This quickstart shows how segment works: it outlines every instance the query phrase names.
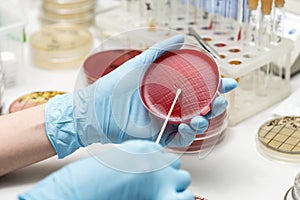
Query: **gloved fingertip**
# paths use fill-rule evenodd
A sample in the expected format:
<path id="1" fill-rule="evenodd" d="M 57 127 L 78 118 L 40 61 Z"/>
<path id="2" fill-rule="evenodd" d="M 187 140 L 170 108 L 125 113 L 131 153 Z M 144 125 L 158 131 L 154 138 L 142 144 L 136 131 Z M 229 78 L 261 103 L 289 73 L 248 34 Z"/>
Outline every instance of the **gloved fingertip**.
<path id="1" fill-rule="evenodd" d="M 220 93 L 221 91 L 221 93 L 225 93 L 230 91 L 236 88 L 238 84 L 236 80 L 232 78 L 223 78 L 221 79 L 222 83 L 221 83 L 222 85 Z"/>
<path id="2" fill-rule="evenodd" d="M 222 96 L 218 96 L 218 97 L 214 99 L 213 104 L 212 110 L 216 109 L 225 108 L 228 106 L 228 102 L 226 98 Z"/>
<path id="3" fill-rule="evenodd" d="M 228 101 L 223 96 L 219 96 L 214 100 L 213 105 L 211 111 L 206 115 L 205 116 L 206 119 L 211 119 L 223 113 L 226 109 L 228 105 Z"/>
<path id="4" fill-rule="evenodd" d="M 181 192 L 183 191 L 190 185 L 191 181 L 191 175 L 188 171 L 184 170 L 179 170 L 177 171 L 176 172 L 176 180 L 177 178 L 176 184 L 177 182 L 176 188 L 177 192 Z"/>
<path id="5" fill-rule="evenodd" d="M 185 130 L 189 128 L 187 124 L 182 123 L 178 126 L 178 130 L 180 133 L 185 131 Z"/>
<path id="6" fill-rule="evenodd" d="M 195 129 L 197 133 L 203 133 L 208 127 L 208 120 L 201 116 L 198 116 L 194 117 L 191 121 L 190 125 Z"/>

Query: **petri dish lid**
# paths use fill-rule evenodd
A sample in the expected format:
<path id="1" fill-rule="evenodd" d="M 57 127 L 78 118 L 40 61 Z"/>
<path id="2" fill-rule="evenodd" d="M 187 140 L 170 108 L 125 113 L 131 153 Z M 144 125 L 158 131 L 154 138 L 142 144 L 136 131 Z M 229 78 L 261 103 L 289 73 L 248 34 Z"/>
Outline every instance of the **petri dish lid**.
<path id="1" fill-rule="evenodd" d="M 107 74 L 115 69 L 130 59 L 141 53 L 143 51 L 138 50 L 128 49 L 114 49 L 116 50 L 111 50 L 103 51 L 96 53 L 90 56 L 84 61 L 83 65 L 84 71 L 87 77 L 91 80 L 95 80 Z"/>
<path id="2" fill-rule="evenodd" d="M 95 4 L 95 2 L 93 1 L 86 1 L 82 2 L 76 3 L 69 4 L 71 3 L 66 4 L 62 4 L 51 2 L 43 2 L 43 3 L 42 7 L 44 11 L 49 12 L 56 14 L 62 14 L 60 15 L 67 14 L 72 14 L 88 12 L 94 12 Z"/>
<path id="3" fill-rule="evenodd" d="M 169 123 L 179 123 L 188 121 L 194 116 L 207 114 L 210 110 L 211 103 L 217 94 L 220 80 L 219 70 L 216 63 L 212 57 L 203 51 L 192 49 L 181 49 L 167 52 L 156 60 L 149 67 L 145 72 L 142 79 L 140 87 L 140 93 L 142 101 L 147 109 L 156 116 L 162 119 L 165 119 L 175 97 L 177 89 L 180 88 L 182 91 L 180 96 L 169 119 Z"/>
<path id="4" fill-rule="evenodd" d="M 261 125 L 258 131 L 258 139 L 260 150 L 266 155 L 272 158 L 282 161 L 295 162 L 299 162 L 300 160 L 300 116 L 287 116 L 285 117 L 281 117 L 270 120 Z"/>
<path id="5" fill-rule="evenodd" d="M 62 15 L 64 14 L 58 14 L 45 11 L 42 14 L 41 12 L 41 17 L 40 15 L 42 21 L 45 22 L 56 24 L 62 23 L 69 24 L 91 24 L 94 20 L 94 14 L 93 10 L 88 11 L 90 12 L 77 13 L 73 14 L 68 14 Z"/>
<path id="6" fill-rule="evenodd" d="M 72 51 L 75 49 L 85 48 L 86 46 L 90 46 L 92 42 L 92 36 L 88 29 L 80 26 L 63 24 L 59 25 L 59 24 L 52 25 L 46 26 L 39 31 L 33 34 L 30 41 L 31 46 L 36 49 L 42 51 L 53 52 L 53 51 L 57 52 L 61 52 Z"/>
<path id="7" fill-rule="evenodd" d="M 52 3 L 63 4 L 72 4 L 85 2 L 89 2 L 93 1 L 94 3 L 94 0 L 43 0 L 44 3 L 48 3 L 48 2 Z"/>

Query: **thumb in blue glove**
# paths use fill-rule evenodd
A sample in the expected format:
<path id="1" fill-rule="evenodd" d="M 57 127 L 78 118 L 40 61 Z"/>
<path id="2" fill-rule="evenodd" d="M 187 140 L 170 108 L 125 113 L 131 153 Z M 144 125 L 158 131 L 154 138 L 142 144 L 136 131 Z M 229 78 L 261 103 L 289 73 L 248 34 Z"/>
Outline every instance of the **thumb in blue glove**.
<path id="1" fill-rule="evenodd" d="M 127 200 L 128 199 L 149 199 L 158 200 L 162 199 L 167 200 L 194 200 L 193 194 L 187 190 L 191 178 L 188 172 L 180 169 L 180 161 L 177 156 L 168 153 L 164 153 L 161 146 L 149 141 L 134 140 L 123 143 L 117 148 L 106 151 L 96 157 L 87 158 L 70 164 L 55 172 L 44 179 L 27 192 L 19 196 L 19 200 L 50 199 L 75 199 L 80 200 L 109 199 Z"/>

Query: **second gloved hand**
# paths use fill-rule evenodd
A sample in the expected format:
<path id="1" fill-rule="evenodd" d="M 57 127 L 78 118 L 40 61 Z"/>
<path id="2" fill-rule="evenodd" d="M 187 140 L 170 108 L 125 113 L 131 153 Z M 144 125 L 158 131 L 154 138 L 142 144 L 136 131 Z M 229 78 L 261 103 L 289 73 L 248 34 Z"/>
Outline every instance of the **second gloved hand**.
<path id="1" fill-rule="evenodd" d="M 136 140 L 126 142 L 122 144 L 117 148 L 106 151 L 97 156 L 77 161 L 66 166 L 50 175 L 41 181 L 30 190 L 19 196 L 19 200 L 35 200 L 39 199 L 48 200 L 66 200 L 70 199 L 83 200 L 96 200 L 100 199 L 107 200 L 127 200 L 131 199 L 174 200 L 194 200 L 193 194 L 186 189 L 190 183 L 191 178 L 188 172 L 180 169 L 180 161 L 177 156 L 163 152 L 161 146 L 149 141 L 144 141 Z"/>

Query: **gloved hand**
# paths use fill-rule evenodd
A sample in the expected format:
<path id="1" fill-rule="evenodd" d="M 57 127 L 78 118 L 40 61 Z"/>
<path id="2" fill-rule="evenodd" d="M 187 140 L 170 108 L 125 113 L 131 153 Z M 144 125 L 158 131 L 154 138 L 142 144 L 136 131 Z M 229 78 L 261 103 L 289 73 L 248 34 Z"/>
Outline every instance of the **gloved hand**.
<path id="1" fill-rule="evenodd" d="M 138 90 L 138 83 L 142 73 L 154 60 L 167 51 L 180 48 L 184 40 L 184 35 L 178 35 L 159 43 L 132 59 L 105 76 L 99 79 L 89 87 L 74 92 L 66 95 L 58 96 L 50 100 L 46 106 L 46 129 L 47 135 L 59 158 L 66 156 L 82 146 L 86 146 L 95 142 L 108 143 L 120 143 L 127 140 L 134 139 L 140 139 L 155 140 L 163 122 L 152 115 L 145 107 L 141 101 Z M 196 134 L 202 133 L 207 129 L 208 123 L 206 118 L 198 116 L 192 120 L 190 124 L 170 125 L 167 127 L 161 140 L 161 145 L 167 145 L 171 147 L 178 146 L 188 146 L 194 139 Z M 211 117 L 223 112 L 227 105 L 227 101 L 221 97 L 216 99 Z M 223 82 L 221 92 L 226 92 L 232 89 L 236 86 L 236 82 L 232 79 Z"/>
<path id="2" fill-rule="evenodd" d="M 89 200 L 103 199 L 107 200 L 111 199 L 126 200 L 130 199 L 177 200 L 194 200 L 194 196 L 190 191 L 186 190 L 191 180 L 190 174 L 186 171 L 180 169 L 180 161 L 178 157 L 172 154 L 164 153 L 161 146 L 150 141 L 136 140 L 122 143 L 118 148 L 112 149 L 102 153 L 96 157 L 87 158 L 70 164 L 55 172 L 44 179 L 27 192 L 19 196 L 19 200 L 55 199 L 60 200 L 64 199 Z"/>

